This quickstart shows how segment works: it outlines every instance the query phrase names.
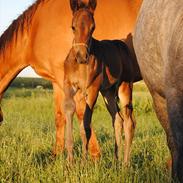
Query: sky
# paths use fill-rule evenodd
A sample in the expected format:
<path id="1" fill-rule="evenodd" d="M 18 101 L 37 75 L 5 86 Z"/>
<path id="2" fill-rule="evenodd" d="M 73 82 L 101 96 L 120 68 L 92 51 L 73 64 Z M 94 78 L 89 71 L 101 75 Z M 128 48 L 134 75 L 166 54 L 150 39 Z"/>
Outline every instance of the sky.
<path id="1" fill-rule="evenodd" d="M 35 1 L 33 0 L 0 0 L 0 35 L 5 31 L 14 19 L 15 19 L 25 10 Z M 19 75 L 19 76 L 24 77 L 38 77 L 35 73 L 31 68 L 25 68 Z"/>

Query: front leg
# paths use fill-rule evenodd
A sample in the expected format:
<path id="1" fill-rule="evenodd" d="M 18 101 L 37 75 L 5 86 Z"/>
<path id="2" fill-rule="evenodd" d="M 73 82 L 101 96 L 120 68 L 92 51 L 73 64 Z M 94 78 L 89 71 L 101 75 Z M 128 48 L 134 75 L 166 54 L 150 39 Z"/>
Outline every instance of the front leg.
<path id="1" fill-rule="evenodd" d="M 65 95 L 64 104 L 64 109 L 66 120 L 66 142 L 67 156 L 68 161 L 73 161 L 73 136 L 72 132 L 73 128 L 73 117 L 75 110 L 75 103 L 74 98 L 73 98 L 75 93 L 71 86 L 70 82 L 66 81 L 64 81 L 64 91 Z"/>
<path id="2" fill-rule="evenodd" d="M 81 90 L 79 90 L 75 96 L 74 98 L 76 103 L 76 113 L 77 115 L 80 128 L 80 133 L 82 141 L 83 156 L 85 159 L 86 155 L 86 135 L 85 133 L 83 121 L 85 109 L 86 107 L 86 101 Z M 91 137 L 89 143 L 89 152 L 92 158 L 94 159 L 98 159 L 100 156 L 100 149 L 95 133 L 93 129 L 91 129 Z"/>
<path id="3" fill-rule="evenodd" d="M 86 137 L 86 151 L 88 151 L 89 142 L 92 134 L 90 133 L 92 133 L 91 128 L 91 122 L 93 110 L 93 108 L 96 102 L 98 96 L 100 85 L 101 85 L 102 77 L 100 74 L 91 85 L 88 89 L 87 91 L 86 106 L 84 116 L 84 126 Z"/>
<path id="4" fill-rule="evenodd" d="M 63 91 L 59 86 L 57 83 L 53 83 L 53 89 L 55 105 L 55 118 L 56 134 L 56 143 L 53 150 L 53 154 L 56 156 L 58 154 L 63 151 L 64 147 L 64 139 L 65 123 L 65 119 L 64 115 L 63 106 L 64 95 Z"/>

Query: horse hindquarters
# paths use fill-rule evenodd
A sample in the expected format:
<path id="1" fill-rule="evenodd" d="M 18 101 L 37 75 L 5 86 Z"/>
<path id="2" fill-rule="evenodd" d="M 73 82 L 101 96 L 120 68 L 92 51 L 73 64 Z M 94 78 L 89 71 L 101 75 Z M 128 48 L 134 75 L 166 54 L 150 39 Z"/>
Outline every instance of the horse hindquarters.
<path id="1" fill-rule="evenodd" d="M 183 24 L 183 20 L 181 19 L 179 23 L 178 23 L 175 31 L 172 37 L 171 43 L 168 52 L 169 50 L 168 55 L 166 62 L 165 80 L 166 84 L 166 91 L 165 93 L 167 101 L 168 114 L 175 144 L 175 148 L 177 152 L 176 156 L 174 157 L 173 158 L 173 163 L 172 167 L 173 172 L 172 172 L 174 177 L 177 176 L 180 182 L 183 182 L 183 82 L 183 33 L 182 28 Z"/>

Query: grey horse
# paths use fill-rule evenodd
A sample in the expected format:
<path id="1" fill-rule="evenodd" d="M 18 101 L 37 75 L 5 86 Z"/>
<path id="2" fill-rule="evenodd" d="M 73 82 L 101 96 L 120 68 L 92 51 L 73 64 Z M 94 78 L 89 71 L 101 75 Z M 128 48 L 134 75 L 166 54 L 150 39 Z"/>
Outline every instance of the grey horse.
<path id="1" fill-rule="evenodd" d="M 177 178 L 182 183 L 183 181 L 183 0 L 144 0 L 138 17 L 133 39 L 135 51 L 143 78 L 149 89 L 152 96 L 157 115 L 166 133 L 168 144 L 172 158 L 172 174 L 173 178 Z"/>

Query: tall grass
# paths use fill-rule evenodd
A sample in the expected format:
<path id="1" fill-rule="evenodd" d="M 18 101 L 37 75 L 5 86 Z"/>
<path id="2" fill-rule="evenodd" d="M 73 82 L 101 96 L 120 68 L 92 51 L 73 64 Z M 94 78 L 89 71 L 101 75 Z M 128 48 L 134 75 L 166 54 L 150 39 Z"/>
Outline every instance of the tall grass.
<path id="1" fill-rule="evenodd" d="M 109 183 L 113 182 L 118 183 L 166 183 L 170 182 L 170 174 L 166 167 L 166 161 L 169 157 L 169 152 L 166 144 L 166 140 L 164 132 L 158 121 L 152 108 L 152 100 L 144 85 L 142 83 L 135 85 L 134 100 L 134 109 L 137 125 L 131 153 L 131 162 L 128 168 L 124 167 L 122 162 L 115 161 L 114 156 L 114 136 L 110 117 L 105 108 L 102 98 L 99 97 L 93 117 L 92 123 L 98 138 L 102 152 L 102 157 L 97 163 L 90 160 L 83 162 L 81 158 L 81 143 L 77 121 L 75 118 L 74 123 L 74 139 L 75 143 L 74 150 L 75 162 L 71 167 L 67 162 L 65 153 L 53 159 L 51 153 L 52 147 L 55 141 L 54 110 L 52 96 L 52 91 L 48 90 L 28 89 L 12 89 L 8 90 L 5 98 L 2 102 L 2 107 L 5 119 L 3 124 L 0 128 L 0 183 L 7 183 L 15 182 L 22 183 L 37 183 L 42 182 L 47 183 L 51 182 L 66 183 Z"/>

